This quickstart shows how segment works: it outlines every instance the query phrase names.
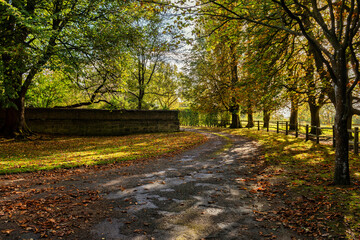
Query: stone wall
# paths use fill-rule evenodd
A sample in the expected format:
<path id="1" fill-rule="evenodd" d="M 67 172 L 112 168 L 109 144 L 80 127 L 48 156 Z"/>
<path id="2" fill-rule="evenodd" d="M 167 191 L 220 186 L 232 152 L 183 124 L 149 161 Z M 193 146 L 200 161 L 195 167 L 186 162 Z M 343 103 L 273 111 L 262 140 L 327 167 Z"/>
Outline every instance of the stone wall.
<path id="1" fill-rule="evenodd" d="M 106 110 L 84 109 L 56 109 L 34 108 L 30 108 L 25 111 L 26 121 L 31 130 L 38 133 L 64 134 L 68 135 L 124 135 L 136 133 L 168 132 L 179 131 L 179 126 L 178 111 L 167 111 L 127 110 L 116 110 L 112 111 Z M 0 111 L 0 125 L 2 124 L 4 116 L 4 111 Z"/>

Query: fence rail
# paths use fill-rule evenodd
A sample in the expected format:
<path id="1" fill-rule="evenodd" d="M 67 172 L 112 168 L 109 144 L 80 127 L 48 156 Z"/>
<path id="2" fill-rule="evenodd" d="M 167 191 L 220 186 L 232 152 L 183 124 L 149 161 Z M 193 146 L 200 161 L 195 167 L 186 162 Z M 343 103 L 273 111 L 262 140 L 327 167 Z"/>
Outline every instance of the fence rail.
<path id="1" fill-rule="evenodd" d="M 240 120 L 241 123 L 246 123 L 247 128 L 257 128 L 257 130 L 265 130 L 268 132 L 271 130 L 275 131 L 278 133 L 282 132 L 288 135 L 291 131 L 297 138 L 301 134 L 305 135 L 305 141 L 314 139 L 318 145 L 322 141 L 332 141 L 333 148 L 335 145 L 335 131 L 334 126 L 330 127 L 320 127 L 308 125 L 303 125 L 297 124 L 291 127 L 288 121 L 269 121 L 266 127 L 263 127 L 264 121 L 253 121 L 253 125 L 248 125 L 248 120 Z M 348 133 L 352 135 L 349 141 L 349 146 L 352 147 L 355 154 L 359 154 L 359 126 L 352 129 L 348 129 Z M 230 121 L 221 120 L 210 126 L 226 127 L 231 125 Z"/>

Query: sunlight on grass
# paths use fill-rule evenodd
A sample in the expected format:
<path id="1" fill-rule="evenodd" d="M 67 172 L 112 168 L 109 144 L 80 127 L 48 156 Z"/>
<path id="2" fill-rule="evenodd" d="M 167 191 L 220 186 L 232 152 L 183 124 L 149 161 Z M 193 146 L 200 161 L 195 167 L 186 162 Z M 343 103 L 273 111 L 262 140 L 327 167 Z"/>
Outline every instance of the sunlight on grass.
<path id="1" fill-rule="evenodd" d="M 305 142 L 304 139 L 298 139 L 292 136 L 286 136 L 282 134 L 277 134 L 272 132 L 256 131 L 244 129 L 230 131 L 233 133 L 252 138 L 261 143 L 264 149 L 266 162 L 282 167 L 283 173 L 280 177 L 284 177 L 288 180 L 287 191 L 296 196 L 301 195 L 306 197 L 306 199 L 318 199 L 319 210 L 312 214 L 312 218 L 315 224 L 322 224 L 329 227 L 333 231 L 335 236 L 343 236 L 349 239 L 360 238 L 360 193 L 359 189 L 360 171 L 360 157 L 350 153 L 350 169 L 353 186 L 349 187 L 333 186 L 329 185 L 333 178 L 335 154 L 334 149 L 328 145 L 318 145 L 311 141 Z M 300 205 L 306 203 L 297 202 L 296 204 Z M 340 216 L 334 218 L 338 213 Z"/>
<path id="2" fill-rule="evenodd" d="M 297 160 L 301 160 L 307 158 L 311 158 L 311 154 L 307 153 L 299 153 L 294 155 L 293 154 L 293 158 Z"/>
<path id="3" fill-rule="evenodd" d="M 279 215 L 280 219 L 284 220 L 286 225 L 302 233 L 311 232 L 322 235 L 316 229 L 320 228 L 325 230 L 325 236 L 331 239 L 360 239 L 360 157 L 349 152 L 349 161 L 352 184 L 351 186 L 332 186 L 335 160 L 335 152 L 331 145 L 323 145 L 286 135 L 280 133 L 243 129 L 224 129 L 216 128 L 210 130 L 218 132 L 225 132 L 231 134 L 243 136 L 255 140 L 261 144 L 263 155 L 267 164 L 266 172 L 271 175 L 272 180 L 278 185 L 282 192 L 281 197 L 286 196 L 283 200 L 289 204 L 289 208 L 282 211 L 283 215 Z"/>
<path id="4" fill-rule="evenodd" d="M 56 137 L 40 140 L 21 142 L 0 140 L 0 174 L 7 174 L 11 173 L 53 169 L 66 167 L 89 166 L 93 165 L 156 157 L 185 149 L 205 141 L 207 138 L 200 134 L 188 132 L 179 132 L 175 133 L 162 133 L 112 137 Z"/>

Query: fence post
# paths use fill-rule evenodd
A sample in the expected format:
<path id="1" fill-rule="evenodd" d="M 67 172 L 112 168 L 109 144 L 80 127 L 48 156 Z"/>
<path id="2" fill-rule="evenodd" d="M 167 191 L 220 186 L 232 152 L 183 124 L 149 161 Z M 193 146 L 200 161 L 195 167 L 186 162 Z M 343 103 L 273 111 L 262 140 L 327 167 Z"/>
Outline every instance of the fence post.
<path id="1" fill-rule="evenodd" d="M 277 133 L 279 133 L 279 121 L 277 121 Z"/>
<path id="2" fill-rule="evenodd" d="M 306 125 L 306 141 L 310 140 L 309 139 L 309 125 Z"/>
<path id="3" fill-rule="evenodd" d="M 260 129 L 260 121 L 257 121 L 258 125 L 258 132 Z"/>
<path id="4" fill-rule="evenodd" d="M 316 143 L 319 144 L 319 136 L 320 130 L 319 132 L 319 127 L 316 127 Z"/>
<path id="5" fill-rule="evenodd" d="M 286 134 L 287 136 L 289 131 L 288 130 L 288 124 L 289 126 L 288 121 L 286 121 Z"/>
<path id="6" fill-rule="evenodd" d="M 357 156 L 358 152 L 358 142 L 359 138 L 358 140 L 359 135 L 359 131 L 358 127 L 355 127 L 354 136 L 354 152 Z"/>
<path id="7" fill-rule="evenodd" d="M 332 126 L 333 130 L 333 146 L 335 149 L 335 126 L 334 125 Z"/>
<path id="8" fill-rule="evenodd" d="M 299 133 L 298 128 L 298 124 L 299 126 L 298 122 L 295 126 L 295 131 L 296 131 L 295 135 L 296 139 L 298 136 L 298 131 Z"/>

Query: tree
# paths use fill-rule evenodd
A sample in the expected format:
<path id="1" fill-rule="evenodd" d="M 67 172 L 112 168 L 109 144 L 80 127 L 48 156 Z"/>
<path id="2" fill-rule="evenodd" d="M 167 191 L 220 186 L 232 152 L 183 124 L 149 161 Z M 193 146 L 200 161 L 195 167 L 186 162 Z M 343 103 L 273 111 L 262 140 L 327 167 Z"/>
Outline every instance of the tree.
<path id="1" fill-rule="evenodd" d="M 191 61 L 188 61 L 190 64 L 188 73 L 183 78 L 184 89 L 183 94 L 186 98 L 192 102 L 195 109 L 201 110 L 210 113 L 228 111 L 232 117 L 230 128 L 237 128 L 241 127 L 239 115 L 240 108 L 239 101 L 239 85 L 238 70 L 237 45 L 234 43 L 224 41 L 220 41 L 215 43 L 210 41 L 204 41 L 200 40 L 193 50 L 193 55 Z"/>
<path id="2" fill-rule="evenodd" d="M 21 1 L 0 1 L 0 38 L 2 43 L 0 52 L 1 78 L 3 89 L 1 98 L 6 112 L 4 124 L 0 129 L 0 133 L 7 136 L 25 135 L 31 133 L 26 125 L 24 111 L 24 103 L 27 92 L 36 75 L 40 73 L 44 68 L 48 68 L 61 62 L 76 66 L 76 60 L 80 55 L 89 57 L 97 51 L 92 47 L 96 44 L 88 44 L 90 39 L 87 34 L 89 30 L 93 28 L 100 19 L 108 19 L 109 15 L 116 13 L 120 8 L 126 8 L 126 3 L 120 3 L 100 1 L 76 0 L 65 1 L 60 0 L 44 1 L 25 0 Z M 107 45 L 101 46 L 104 48 L 112 43 L 110 40 Z"/>
<path id="3" fill-rule="evenodd" d="M 48 70 L 43 70 L 42 73 L 37 75 L 30 86 L 28 92 L 26 96 L 25 107 L 49 108 L 66 104 L 67 105 L 73 104 L 80 96 L 75 85 L 61 72 Z"/>
<path id="4" fill-rule="evenodd" d="M 352 91 L 359 82 L 359 61 L 357 53 L 357 46 L 355 39 L 359 37 L 359 33 L 360 23 L 359 19 L 360 3 L 354 0 L 333 2 L 329 0 L 325 3 L 321 1 L 312 1 L 301 4 L 297 1 L 292 2 L 297 9 L 293 8 L 283 0 L 280 2 L 276 2 L 290 17 L 296 21 L 300 29 L 301 33 L 307 40 L 309 44 L 320 56 L 322 64 L 326 66 L 327 72 L 330 76 L 333 84 L 336 102 L 335 106 L 336 110 L 335 121 L 336 153 L 335 160 L 335 169 L 334 182 L 337 184 L 350 184 L 350 179 L 348 157 L 348 144 L 347 123 L 350 115 Z M 306 18 L 304 18 L 299 10 L 305 12 L 313 21 L 313 26 L 309 27 L 305 25 Z M 319 28 L 324 33 L 320 36 L 316 35 Z M 353 74 L 355 76 L 350 82 L 350 76 Z"/>
<path id="5" fill-rule="evenodd" d="M 159 66 L 157 73 L 155 74 L 152 82 L 149 87 L 148 97 L 152 103 L 157 104 L 156 108 L 167 109 L 171 109 L 178 101 L 178 97 L 179 81 L 180 75 L 178 71 L 176 66 L 169 63 L 165 63 L 161 62 Z"/>
<path id="6" fill-rule="evenodd" d="M 137 109 L 142 109 L 145 94 L 147 89 L 158 69 L 160 64 L 164 59 L 167 52 L 174 49 L 176 46 L 173 36 L 165 36 L 166 29 L 166 25 L 163 19 L 158 14 L 154 14 L 146 18 L 140 18 L 135 23 L 135 32 L 131 38 L 129 38 L 128 47 L 131 54 L 133 68 L 129 79 L 128 80 L 128 93 L 136 99 L 137 103 Z"/>
<path id="7" fill-rule="evenodd" d="M 291 105 L 290 126 L 290 130 L 295 130 L 297 123 L 299 105 L 305 102 L 309 105 L 311 128 L 310 132 L 315 135 L 319 130 L 316 128 L 320 127 L 320 110 L 327 100 L 326 93 L 328 88 L 323 83 L 316 72 L 314 66 L 314 60 L 309 52 L 308 52 L 300 45 L 297 50 L 297 54 L 298 58 L 294 59 L 288 63 L 287 71 L 289 76 L 285 84 L 289 97 Z"/>
<path id="8" fill-rule="evenodd" d="M 248 29 L 244 34 L 242 44 L 245 49 L 246 53 L 243 58 L 242 63 L 241 70 L 243 77 L 241 91 L 247 93 L 242 99 L 246 99 L 244 106 L 249 105 L 255 106 L 254 111 L 258 110 L 263 111 L 264 127 L 269 126 L 270 116 L 271 112 L 284 105 L 284 93 L 282 87 L 288 75 L 284 70 L 293 56 L 293 37 L 289 34 L 283 33 L 276 29 L 270 29 L 265 27 L 248 24 Z M 251 115 L 248 119 L 248 124 L 252 124 Z"/>
<path id="9" fill-rule="evenodd" d="M 351 98 L 353 90 L 357 86 L 360 77 L 359 70 L 359 57 L 357 53 L 358 45 L 356 40 L 359 36 L 360 21 L 359 20 L 360 2 L 353 0 L 332 2 L 334 1 L 310 0 L 303 1 L 293 0 L 270 0 L 266 1 L 252 1 L 235 4 L 231 1 L 212 1 L 210 2 L 214 7 L 222 9 L 225 13 L 221 15 L 225 21 L 234 20 L 241 21 L 245 21 L 282 30 L 292 34 L 296 36 L 305 38 L 308 45 L 312 47 L 317 55 L 320 64 L 329 77 L 333 90 L 336 111 L 335 118 L 335 128 L 336 148 L 334 182 L 335 184 L 344 185 L 350 184 L 350 179 L 348 157 L 348 143 L 347 124 L 351 111 Z M 281 22 L 274 21 L 283 18 Z"/>
<path id="10" fill-rule="evenodd" d="M 226 111 L 231 114 L 231 128 L 241 128 L 240 115 L 240 100 L 242 96 L 241 92 L 239 91 L 241 82 L 239 70 L 240 60 L 240 56 L 242 53 L 242 48 L 239 44 L 239 38 L 227 34 L 230 32 L 238 32 L 242 29 L 235 25 L 230 26 L 221 25 L 214 32 L 213 28 L 219 23 L 214 19 L 204 16 L 197 18 L 195 32 L 199 40 L 196 43 L 192 52 L 191 65 L 188 80 L 196 83 L 191 84 L 195 90 L 193 92 L 194 101 L 198 108 L 207 111 L 208 113 L 215 112 L 221 112 Z"/>

